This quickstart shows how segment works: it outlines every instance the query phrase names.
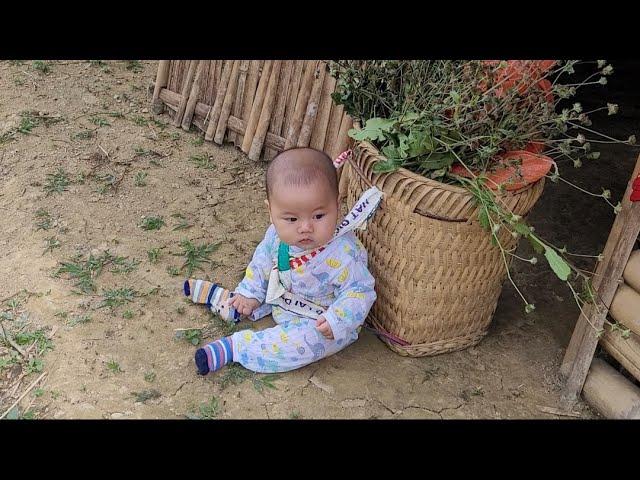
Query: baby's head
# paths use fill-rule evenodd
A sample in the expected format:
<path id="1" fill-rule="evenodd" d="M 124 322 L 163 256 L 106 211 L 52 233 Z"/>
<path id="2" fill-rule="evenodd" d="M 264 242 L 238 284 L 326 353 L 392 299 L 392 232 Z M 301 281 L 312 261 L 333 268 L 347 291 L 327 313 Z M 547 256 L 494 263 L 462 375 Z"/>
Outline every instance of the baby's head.
<path id="1" fill-rule="evenodd" d="M 280 153 L 272 160 L 267 170 L 266 177 L 267 200 L 271 221 L 275 227 L 279 237 L 284 243 L 306 249 L 311 249 L 325 244 L 333 237 L 338 219 L 338 184 L 336 170 L 331 159 L 324 153 L 311 148 L 293 148 Z"/>

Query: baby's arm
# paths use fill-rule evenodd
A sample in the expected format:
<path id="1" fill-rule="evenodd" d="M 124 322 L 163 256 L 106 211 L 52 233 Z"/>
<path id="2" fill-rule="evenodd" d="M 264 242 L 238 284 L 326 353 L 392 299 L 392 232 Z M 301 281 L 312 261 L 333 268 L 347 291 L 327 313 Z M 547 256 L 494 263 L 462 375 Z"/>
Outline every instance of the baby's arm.
<path id="1" fill-rule="evenodd" d="M 376 298 L 374 287 L 375 282 L 364 261 L 360 260 L 348 263 L 334 281 L 336 289 L 336 299 L 323 315 L 330 327 L 336 341 L 343 340 L 353 331 L 363 324 Z"/>
<path id="2" fill-rule="evenodd" d="M 273 253 L 275 248 L 276 238 L 275 226 L 271 225 L 268 229 L 263 239 L 257 247 L 254 253 L 253 257 L 246 270 L 244 277 L 235 290 L 236 295 L 240 295 L 246 299 L 253 299 L 259 303 L 255 306 L 263 303 L 265 299 L 270 272 L 273 266 Z M 255 302 L 248 302 L 252 304 Z"/>

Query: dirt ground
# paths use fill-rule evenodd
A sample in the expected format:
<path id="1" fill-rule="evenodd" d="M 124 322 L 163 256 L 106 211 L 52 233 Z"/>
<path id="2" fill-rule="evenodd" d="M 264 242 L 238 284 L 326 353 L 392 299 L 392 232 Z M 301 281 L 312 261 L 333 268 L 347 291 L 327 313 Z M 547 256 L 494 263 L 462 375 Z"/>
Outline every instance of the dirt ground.
<path id="1" fill-rule="evenodd" d="M 395 354 L 367 330 L 358 341 L 341 353 L 299 370 L 274 376 L 254 375 L 241 368 L 229 368 L 203 378 L 197 375 L 193 363 L 194 344 L 220 336 L 225 327 L 202 307 L 189 303 L 182 294 L 185 239 L 194 246 L 217 244 L 208 264 L 192 276 L 219 280 L 223 285 L 235 286 L 268 224 L 262 181 L 265 165 L 252 162 L 234 146 L 220 147 L 200 140 L 201 134 L 171 127 L 168 115 L 154 116 L 150 111 L 151 87 L 158 62 L 49 61 L 45 63 L 1 61 L 0 68 L 0 211 L 2 218 L 0 266 L 0 293 L 3 327 L 17 340 L 24 357 L 12 345 L 0 344 L 0 416 L 45 373 L 8 416 L 12 418 L 63 419 L 279 418 L 482 419 L 563 418 L 547 412 L 559 406 L 558 369 L 578 312 L 570 294 L 545 265 L 514 265 L 514 278 L 537 308 L 528 316 L 513 289 L 506 283 L 490 332 L 477 347 L 436 357 L 406 358 Z M 574 252 L 597 254 L 602 250 L 614 217 L 610 208 L 563 185 L 550 185 L 529 218 L 540 234 L 556 244 L 568 244 Z M 626 150 L 604 150 L 599 164 L 613 165 L 606 178 L 615 200 L 620 197 L 636 156 Z M 87 268 L 102 261 L 103 269 L 93 271 L 94 290 L 81 291 L 70 265 Z M 568 172 L 570 180 L 600 189 L 595 165 Z M 124 305 L 105 307 L 105 294 L 122 292 Z M 575 418 L 597 418 L 583 402 L 575 407 Z M 165 222 L 157 230 L 145 230 L 140 226 L 156 215 Z M 271 324 L 268 318 L 253 327 L 264 328 Z"/>

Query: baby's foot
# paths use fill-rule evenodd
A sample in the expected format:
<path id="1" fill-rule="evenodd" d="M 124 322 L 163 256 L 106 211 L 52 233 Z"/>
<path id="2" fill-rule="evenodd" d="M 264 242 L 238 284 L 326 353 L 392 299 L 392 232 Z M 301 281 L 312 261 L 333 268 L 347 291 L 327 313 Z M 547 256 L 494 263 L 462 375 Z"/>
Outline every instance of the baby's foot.
<path id="1" fill-rule="evenodd" d="M 223 337 L 206 345 L 195 352 L 195 361 L 199 375 L 205 375 L 210 372 L 218 370 L 223 366 L 233 361 L 233 351 L 231 337 Z"/>
<path id="2" fill-rule="evenodd" d="M 189 279 L 184 282 L 184 292 L 186 296 L 190 297 L 194 303 L 205 304 L 212 311 L 218 314 L 224 320 L 229 321 L 238 322 L 240 315 L 235 309 L 227 304 L 227 300 L 233 297 L 234 293 L 227 290 L 214 283 L 203 280 Z"/>

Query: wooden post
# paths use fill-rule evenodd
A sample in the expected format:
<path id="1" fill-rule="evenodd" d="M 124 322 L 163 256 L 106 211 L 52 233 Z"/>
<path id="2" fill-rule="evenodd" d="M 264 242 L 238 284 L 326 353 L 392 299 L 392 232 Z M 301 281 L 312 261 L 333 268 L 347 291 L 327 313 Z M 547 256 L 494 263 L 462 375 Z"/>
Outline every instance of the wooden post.
<path id="1" fill-rule="evenodd" d="M 285 137 L 286 138 L 285 149 L 286 149 L 296 146 L 301 129 L 310 96 L 315 74 L 319 61 L 309 61 L 302 83 L 298 97 L 296 101 L 296 107 L 288 130 Z"/>
<path id="2" fill-rule="evenodd" d="M 202 73 L 208 61 L 199 61 L 197 67 L 195 76 L 191 90 L 189 95 L 181 125 L 182 129 L 186 131 L 189 131 L 192 121 L 193 116 L 200 92 L 200 88 Z"/>
<path id="3" fill-rule="evenodd" d="M 602 329 L 610 305 L 633 247 L 640 231 L 640 202 L 631 203 L 629 198 L 632 190 L 632 183 L 640 171 L 640 157 L 639 157 L 621 203 L 622 207 L 615 220 L 612 228 L 603 254 L 604 260 L 598 264 L 594 277 L 593 284 L 596 298 L 603 304 L 594 309 L 592 304 L 586 307 L 579 317 L 564 358 L 560 372 L 567 379 L 562 394 L 562 403 L 565 408 L 569 408 L 577 399 L 583 387 L 598 341 L 597 331 Z"/>
<path id="4" fill-rule="evenodd" d="M 280 77 L 276 94 L 276 104 L 273 111 L 272 118 L 269 127 L 269 132 L 275 135 L 280 135 L 284 119 L 286 106 L 288 98 L 287 93 L 289 87 L 294 65 L 294 61 L 288 60 L 284 60 L 281 69 Z M 266 148 L 264 158 L 268 161 L 272 159 L 277 153 L 277 150 Z"/>
<path id="5" fill-rule="evenodd" d="M 214 142 L 221 145 L 223 142 L 225 133 L 227 129 L 227 123 L 235 96 L 239 70 L 240 60 L 234 60 L 233 63 L 229 85 L 226 91 L 219 120 L 216 129 L 214 137 Z"/>
<path id="6" fill-rule="evenodd" d="M 272 113 L 276 98 L 276 94 L 282 62 L 281 60 L 275 60 L 272 67 L 263 105 L 255 133 L 253 137 L 248 155 L 249 159 L 256 161 L 259 159 L 263 146 L 268 127 L 271 120 Z"/>
<path id="7" fill-rule="evenodd" d="M 154 114 L 161 114 L 163 110 L 163 104 L 160 98 L 160 92 L 162 88 L 166 88 L 168 82 L 169 70 L 171 61 L 167 60 L 161 60 L 159 62 L 152 101 L 152 110 Z"/>
<path id="8" fill-rule="evenodd" d="M 177 111 L 175 116 L 173 120 L 173 125 L 177 127 L 181 125 L 183 115 L 185 111 L 189 96 L 190 91 L 191 93 L 193 79 L 195 74 L 195 71 L 199 61 L 193 60 L 189 62 L 189 66 L 186 77 L 184 78 L 182 91 L 180 103 Z"/>
<path id="9" fill-rule="evenodd" d="M 224 100 L 231 76 L 232 66 L 236 61 L 232 60 L 225 61 L 225 62 L 221 77 L 219 82 L 213 107 L 209 119 L 207 130 L 205 136 L 205 140 L 210 141 L 212 140 L 218 124 Z"/>
<path id="10" fill-rule="evenodd" d="M 320 102 L 317 115 L 310 142 L 310 146 L 319 150 L 323 150 L 325 139 L 327 132 L 330 116 L 331 108 L 333 101 L 331 95 L 334 92 L 336 83 L 336 79 L 328 74 L 324 81 Z"/>
<path id="11" fill-rule="evenodd" d="M 298 139 L 296 143 L 296 147 L 308 147 L 309 145 L 318 110 L 323 83 L 325 78 L 326 70 L 324 62 L 320 62 L 316 67 L 315 76 L 315 80 L 312 87 L 304 118 Z"/>
<path id="12" fill-rule="evenodd" d="M 266 91 L 269 81 L 271 70 L 273 64 L 273 60 L 266 60 L 259 82 L 258 87 L 251 110 L 251 113 L 247 121 L 247 125 L 241 148 L 243 152 L 248 153 L 255 133 L 264 101 Z"/>
<path id="13" fill-rule="evenodd" d="M 236 96 L 233 107 L 233 116 L 240 118 L 242 113 L 245 85 L 250 63 L 250 60 L 241 60 L 239 67 L 239 71 L 236 90 Z M 231 130 L 230 129 L 227 135 L 230 142 L 237 144 L 237 133 Z"/>
<path id="14" fill-rule="evenodd" d="M 251 61 L 249 67 L 249 73 L 246 82 L 242 111 L 241 115 L 239 118 L 244 121 L 246 125 L 250 116 L 260 76 L 260 70 L 263 65 L 263 61 Z M 240 148 L 243 143 L 244 139 L 244 131 L 242 134 L 238 133 L 235 145 Z"/>
<path id="15" fill-rule="evenodd" d="M 307 68 L 311 68 L 306 61 L 299 60 L 301 61 L 295 61 L 289 87 L 286 94 L 287 100 L 285 107 L 284 121 L 281 130 L 282 136 L 286 138 L 286 135 L 288 131 L 295 111 L 296 103 L 300 90 L 300 86 L 305 66 L 307 64 Z"/>

